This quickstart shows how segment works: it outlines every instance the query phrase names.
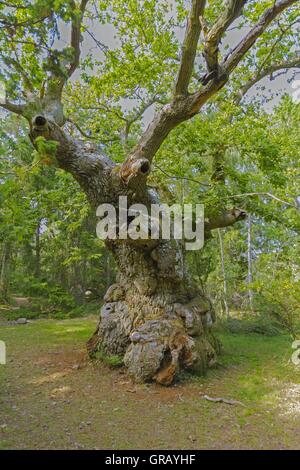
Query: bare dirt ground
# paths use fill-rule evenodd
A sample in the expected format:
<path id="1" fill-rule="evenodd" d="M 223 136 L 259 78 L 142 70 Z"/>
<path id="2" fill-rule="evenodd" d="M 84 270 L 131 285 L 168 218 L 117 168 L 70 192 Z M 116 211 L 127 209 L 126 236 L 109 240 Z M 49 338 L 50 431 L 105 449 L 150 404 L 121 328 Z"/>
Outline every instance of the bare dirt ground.
<path id="1" fill-rule="evenodd" d="M 284 336 L 264 338 L 258 335 L 221 335 L 225 350 L 219 368 L 209 373 L 205 378 L 185 376 L 181 382 L 170 388 L 165 388 L 154 385 L 135 385 L 127 376 L 123 369 L 110 369 L 102 364 L 88 362 L 85 350 L 85 342 L 95 327 L 96 318 L 73 320 L 37 320 L 26 325 L 0 326 L 0 339 L 7 343 L 7 365 L 0 365 L 0 449 L 300 449 L 300 370 L 290 363 L 291 348 L 290 339 Z M 232 405 L 207 401 L 203 395 L 238 400 L 243 404 Z"/>

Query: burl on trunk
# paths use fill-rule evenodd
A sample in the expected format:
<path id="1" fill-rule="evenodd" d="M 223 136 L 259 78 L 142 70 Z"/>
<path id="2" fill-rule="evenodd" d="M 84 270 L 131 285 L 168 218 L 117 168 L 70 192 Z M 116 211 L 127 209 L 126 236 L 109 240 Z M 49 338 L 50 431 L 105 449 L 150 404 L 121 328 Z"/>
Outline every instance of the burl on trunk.
<path id="1" fill-rule="evenodd" d="M 174 241 L 160 241 L 156 248 L 134 247 L 124 240 L 108 243 L 119 268 L 117 283 L 110 286 L 104 298 L 105 302 L 101 309 L 99 325 L 87 345 L 90 356 L 115 355 L 121 356 L 131 376 L 138 382 L 146 382 L 154 380 L 163 385 L 171 385 L 181 370 L 185 369 L 204 374 L 207 368 L 216 365 L 216 356 L 219 351 L 219 344 L 211 330 L 215 317 L 210 303 L 199 289 L 193 285 L 185 270 L 180 245 Z"/>

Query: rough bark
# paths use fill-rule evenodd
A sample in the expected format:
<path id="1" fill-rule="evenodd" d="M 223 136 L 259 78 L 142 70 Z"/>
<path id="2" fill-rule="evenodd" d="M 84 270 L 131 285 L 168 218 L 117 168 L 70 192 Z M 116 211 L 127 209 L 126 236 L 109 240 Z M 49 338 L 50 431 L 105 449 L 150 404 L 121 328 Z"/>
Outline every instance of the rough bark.
<path id="1" fill-rule="evenodd" d="M 88 351 L 91 356 L 120 356 L 132 377 L 139 382 L 154 380 L 163 385 L 171 385 L 182 369 L 192 370 L 202 374 L 216 363 L 219 346 L 211 331 L 215 316 L 210 303 L 205 297 L 199 288 L 193 285 L 183 268 L 181 248 L 175 241 L 160 241 L 155 248 L 151 248 L 131 246 L 128 241 L 115 241 L 108 244 L 119 269 L 117 283 L 110 286 L 104 297 L 105 302 L 101 309 L 99 324 L 95 333 L 88 343 Z"/>

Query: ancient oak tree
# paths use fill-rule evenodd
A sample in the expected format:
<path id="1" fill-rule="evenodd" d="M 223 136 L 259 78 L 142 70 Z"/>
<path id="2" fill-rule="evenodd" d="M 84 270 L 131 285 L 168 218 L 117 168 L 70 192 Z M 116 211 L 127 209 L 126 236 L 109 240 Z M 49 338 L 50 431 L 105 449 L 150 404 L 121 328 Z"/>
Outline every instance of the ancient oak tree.
<path id="1" fill-rule="evenodd" d="M 297 21 L 299 10 L 299 0 L 256 1 L 238 0 L 210 1 L 200 0 L 169 2 L 68 0 L 64 2 L 13 0 L 0 3 L 0 53 L 1 79 L 6 88 L 6 97 L 1 100 L 0 106 L 7 111 L 23 117 L 27 121 L 31 142 L 38 150 L 41 143 L 55 145 L 54 164 L 73 175 L 95 210 L 102 203 L 109 203 L 117 207 L 120 196 L 128 196 L 128 204 L 143 203 L 148 207 L 159 200 L 158 194 L 147 183 L 156 153 L 173 129 L 202 111 L 203 107 L 222 90 L 229 90 L 229 98 L 238 105 L 248 90 L 262 79 L 277 72 L 299 67 L 299 57 L 295 48 L 287 47 L 278 50 Z M 100 354 L 121 356 L 130 374 L 138 381 L 154 380 L 168 386 L 181 369 L 204 371 L 215 364 L 219 346 L 210 328 L 216 317 L 209 301 L 186 271 L 182 246 L 175 240 L 107 240 L 106 244 L 115 259 L 118 270 L 117 282 L 106 291 L 97 329 L 87 345 L 90 356 Z M 132 98 L 128 92 L 130 82 L 124 90 L 110 90 L 111 95 L 116 94 L 116 102 L 124 98 L 140 101 L 135 113 L 124 119 L 125 128 L 122 138 L 126 152 L 123 162 L 119 164 L 105 155 L 105 138 L 98 147 L 88 145 L 89 133 L 83 133 L 85 140 L 74 139 L 68 131 L 73 124 L 81 132 L 66 111 L 68 92 L 81 72 L 91 81 L 91 74 L 101 87 L 101 69 L 105 74 L 109 63 L 123 62 L 127 69 L 131 66 L 132 82 L 141 80 L 132 87 Z M 208 238 L 213 230 L 232 225 L 246 217 L 245 212 L 233 207 L 227 211 L 212 215 L 206 214 L 205 233 Z M 120 34 L 121 52 L 118 56 L 98 39 L 96 32 L 108 24 Z M 128 140 L 133 126 L 153 104 L 157 108 L 154 117 L 132 146 Z M 110 107 L 109 97 L 101 101 L 101 89 L 89 109 L 119 114 L 120 106 Z M 89 56 L 81 57 L 82 44 L 87 37 L 97 46 L 89 60 L 95 62 L 87 74 Z M 240 32 L 233 48 L 226 50 L 222 47 L 225 37 L 234 27 Z M 172 87 L 164 87 L 166 63 L 169 81 L 173 70 L 176 76 Z M 184 37 L 180 41 L 171 30 L 178 28 L 176 22 L 185 27 Z M 144 69 L 135 68 L 135 58 L 143 50 Z M 179 13 L 175 21 L 168 8 L 176 9 Z M 261 47 L 260 61 L 252 53 Z M 148 87 L 149 83 L 146 98 L 138 92 Z M 267 32 L 270 36 L 269 48 L 264 36 Z M 63 25 L 67 38 L 60 38 Z M 97 131 L 105 137 L 100 123 Z M 223 173 L 217 167 L 215 175 Z M 102 59 L 97 62 L 97 52 Z"/>

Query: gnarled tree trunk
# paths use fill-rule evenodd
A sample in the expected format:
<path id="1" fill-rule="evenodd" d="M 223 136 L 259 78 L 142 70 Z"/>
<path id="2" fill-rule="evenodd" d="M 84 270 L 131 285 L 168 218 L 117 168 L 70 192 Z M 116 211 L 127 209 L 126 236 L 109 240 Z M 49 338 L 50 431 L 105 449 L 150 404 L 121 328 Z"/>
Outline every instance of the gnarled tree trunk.
<path id="1" fill-rule="evenodd" d="M 154 249 L 141 246 L 131 246 L 130 242 L 120 240 L 109 244 L 119 269 L 117 283 L 110 286 L 104 298 L 105 303 L 101 309 L 99 324 L 95 333 L 88 343 L 88 351 L 91 356 L 97 356 L 97 352 L 107 355 L 120 355 L 131 376 L 139 382 L 154 380 L 163 385 L 170 385 L 182 368 L 204 374 L 207 368 L 215 365 L 219 345 L 212 333 L 211 329 L 215 316 L 210 303 L 199 289 L 192 283 L 184 269 L 180 246 L 174 241 L 161 241 Z"/>
<path id="2" fill-rule="evenodd" d="M 219 346 L 211 331 L 214 315 L 210 304 L 201 291 L 192 282 L 184 268 L 182 244 L 175 240 L 127 239 L 107 240 L 107 247 L 114 256 L 119 271 L 116 284 L 110 286 L 104 298 L 105 302 L 101 309 L 99 326 L 87 345 L 90 355 L 120 356 L 131 375 L 138 381 L 147 381 L 156 380 L 159 384 L 170 385 L 178 372 L 182 369 L 196 370 L 203 373 L 216 363 L 216 356 Z M 40 136 L 59 142 L 56 153 L 56 159 L 61 167 L 72 173 L 86 194 L 91 205 L 95 210 L 101 203 L 109 203 L 118 208 L 119 196 L 127 196 L 129 205 L 139 202 L 149 208 L 151 204 L 158 202 L 158 196 L 146 186 L 146 178 L 150 170 L 150 162 L 143 157 L 127 161 L 121 169 L 104 156 L 69 139 L 55 123 L 42 116 L 36 116 L 32 122 L 30 135 L 33 141 Z"/>
<path id="3" fill-rule="evenodd" d="M 139 239 L 135 240 L 106 240 L 107 247 L 114 256 L 119 272 L 116 283 L 109 288 L 105 296 L 98 327 L 87 346 L 90 355 L 120 356 L 131 375 L 138 381 L 147 381 L 156 380 L 159 384 L 170 385 L 180 370 L 187 369 L 204 373 L 208 367 L 215 365 L 219 345 L 212 333 L 211 328 L 215 318 L 211 305 L 199 287 L 194 285 L 184 267 L 182 244 L 174 239 L 168 240 Z M 117 209 L 120 196 L 127 196 L 128 208 L 134 203 L 144 204 L 149 210 L 151 204 L 159 202 L 156 193 L 148 188 L 146 182 L 150 167 L 149 160 L 139 156 L 135 158 L 129 157 L 121 168 L 97 151 L 70 140 L 54 122 L 38 115 L 32 120 L 30 136 L 34 142 L 39 135 L 58 142 L 56 157 L 58 164 L 73 175 L 85 192 L 91 205 L 95 210 L 100 204 L 109 203 Z M 215 228 L 228 226 L 245 217 L 245 213 L 237 208 L 205 221 L 205 232 L 208 233 Z"/>

